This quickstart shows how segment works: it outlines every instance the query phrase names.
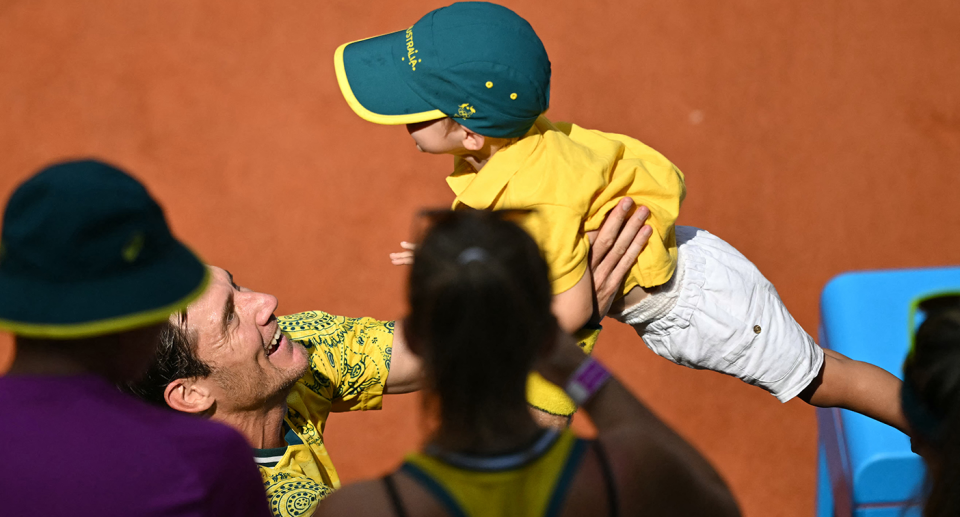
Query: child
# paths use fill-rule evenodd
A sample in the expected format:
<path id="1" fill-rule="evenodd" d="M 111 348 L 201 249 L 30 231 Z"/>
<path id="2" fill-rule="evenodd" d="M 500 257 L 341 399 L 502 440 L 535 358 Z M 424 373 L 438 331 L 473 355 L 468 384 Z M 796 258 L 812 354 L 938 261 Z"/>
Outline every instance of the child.
<path id="1" fill-rule="evenodd" d="M 723 372 L 765 389 L 783 402 L 799 395 L 812 405 L 850 408 L 905 431 L 906 427 L 898 403 L 900 380 L 879 368 L 821 349 L 790 316 L 774 289 L 751 262 L 725 242 L 701 229 L 674 226 L 685 191 L 682 173 L 658 152 L 632 138 L 550 121 L 543 116 L 549 101 L 550 64 L 542 43 L 527 22 L 505 7 L 483 2 L 462 2 L 430 12 L 407 30 L 342 45 L 335 54 L 337 78 L 347 103 L 362 119 L 381 124 L 405 124 L 421 152 L 454 154 L 454 171 L 446 180 L 456 194 L 452 209 L 535 209 L 523 224 L 538 243 L 550 267 L 555 313 L 565 330 L 576 330 L 588 320 L 593 308 L 587 263 L 588 233 L 597 229 L 608 211 L 626 195 L 648 208 L 654 233 L 627 280 L 614 317 L 633 326 L 653 352 L 684 366 Z M 539 402 L 535 393 L 530 403 L 553 414 L 559 411 Z"/>

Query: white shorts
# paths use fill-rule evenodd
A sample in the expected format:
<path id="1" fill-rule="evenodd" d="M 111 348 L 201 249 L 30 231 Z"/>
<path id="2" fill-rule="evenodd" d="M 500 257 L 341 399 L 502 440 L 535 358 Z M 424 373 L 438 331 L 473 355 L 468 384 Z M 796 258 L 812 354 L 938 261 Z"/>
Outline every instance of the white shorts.
<path id="1" fill-rule="evenodd" d="M 784 403 L 797 395 L 818 375 L 823 363 L 823 351 L 792 317 L 783 304 L 773 286 L 750 261 L 723 240 L 703 230 L 691 227 L 676 226 L 676 235 L 683 268 L 676 305 L 664 316 L 649 323 L 633 325 L 648 347 L 657 354 L 678 364 L 698 369 L 709 369 L 733 376 L 764 389 Z"/>

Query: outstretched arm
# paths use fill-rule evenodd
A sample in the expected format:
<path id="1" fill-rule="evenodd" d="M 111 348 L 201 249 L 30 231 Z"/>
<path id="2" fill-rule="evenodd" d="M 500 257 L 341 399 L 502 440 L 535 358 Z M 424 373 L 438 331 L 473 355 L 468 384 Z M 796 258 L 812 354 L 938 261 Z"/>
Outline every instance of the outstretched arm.
<path id="1" fill-rule="evenodd" d="M 597 428 L 599 440 L 607 452 L 620 497 L 621 509 L 643 507 L 646 514 L 671 515 L 740 516 L 737 505 L 728 487 L 705 458 L 655 415 L 615 378 L 610 378 L 582 407 Z M 584 360 L 584 354 L 569 335 L 560 332 L 555 348 L 537 363 L 537 370 L 548 380 L 562 386 Z"/>
<path id="2" fill-rule="evenodd" d="M 812 405 L 820 407 L 839 407 L 857 412 L 892 426 L 909 435 L 910 430 L 902 411 L 900 400 L 901 381 L 892 374 L 875 365 L 851 359 L 833 350 L 824 349 L 824 363 L 819 374 L 804 391 L 800 393 L 799 398 Z"/>

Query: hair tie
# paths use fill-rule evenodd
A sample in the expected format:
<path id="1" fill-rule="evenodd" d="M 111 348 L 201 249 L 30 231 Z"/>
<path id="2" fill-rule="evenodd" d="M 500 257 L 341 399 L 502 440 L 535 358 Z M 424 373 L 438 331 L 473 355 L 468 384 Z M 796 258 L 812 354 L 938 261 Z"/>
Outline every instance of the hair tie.
<path id="1" fill-rule="evenodd" d="M 478 261 L 483 262 L 489 257 L 488 253 L 483 249 L 479 247 L 469 247 L 461 252 L 456 259 L 459 264 L 465 265 L 471 262 Z"/>

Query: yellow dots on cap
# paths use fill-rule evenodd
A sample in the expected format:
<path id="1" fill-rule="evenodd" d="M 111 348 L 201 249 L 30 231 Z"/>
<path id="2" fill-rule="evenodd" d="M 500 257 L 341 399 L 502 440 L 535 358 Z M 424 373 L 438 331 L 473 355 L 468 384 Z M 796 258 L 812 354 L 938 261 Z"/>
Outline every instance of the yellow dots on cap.
<path id="1" fill-rule="evenodd" d="M 516 100 L 517 98 L 517 94 L 515 93 L 511 93 L 510 97 L 512 100 Z"/>
<path id="2" fill-rule="evenodd" d="M 493 87 L 493 82 L 489 81 L 488 80 L 485 84 L 485 85 L 488 89 Z"/>

